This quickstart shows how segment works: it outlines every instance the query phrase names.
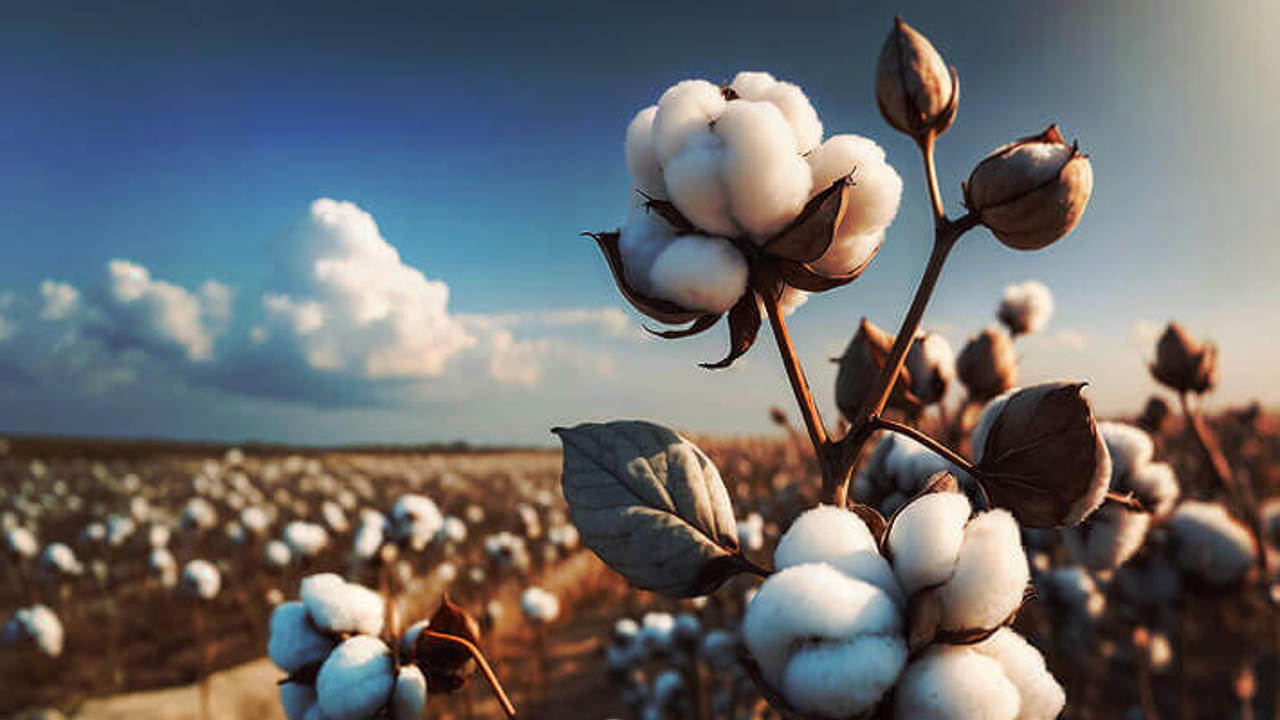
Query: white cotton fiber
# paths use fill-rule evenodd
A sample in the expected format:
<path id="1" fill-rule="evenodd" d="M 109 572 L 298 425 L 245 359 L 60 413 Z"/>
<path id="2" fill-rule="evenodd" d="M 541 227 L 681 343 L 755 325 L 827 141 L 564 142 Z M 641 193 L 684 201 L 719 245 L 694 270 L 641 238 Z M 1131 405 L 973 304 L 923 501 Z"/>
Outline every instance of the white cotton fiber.
<path id="1" fill-rule="evenodd" d="M 1054 309 L 1053 297 L 1048 287 L 1040 282 L 1032 280 L 1018 284 L 1007 286 L 1004 290 L 997 314 L 1007 325 L 1018 328 L 1018 332 L 1028 334 L 1037 332 L 1047 325 Z"/>
<path id="2" fill-rule="evenodd" d="M 383 527 L 379 524 L 364 522 L 358 528 L 353 539 L 353 555 L 362 560 L 368 560 L 373 558 L 384 543 L 384 534 Z"/>
<path id="3" fill-rule="evenodd" d="M 334 646 L 334 641 L 318 632 L 310 620 L 305 606 L 300 601 L 289 601 L 276 606 L 271 615 L 269 629 L 268 656 L 285 673 L 292 673 L 307 665 L 321 661 L 327 656 Z"/>
<path id="4" fill-rule="evenodd" d="M 1150 436 L 1141 429 L 1122 423 L 1105 421 L 1097 423 L 1097 428 L 1104 440 L 1112 459 L 1113 467 L 1113 486 L 1126 483 L 1128 478 L 1150 462 L 1154 454 L 1154 445 Z"/>
<path id="5" fill-rule="evenodd" d="M 23 527 L 16 527 L 6 531 L 5 536 L 6 547 L 9 552 L 19 557 L 28 558 L 34 557 L 39 552 L 39 544 L 34 534 L 29 530 Z"/>
<path id="6" fill-rule="evenodd" d="M 671 200 L 686 218 L 700 228 L 716 235 L 735 236 L 740 234 L 739 226 L 731 213 L 730 197 L 723 170 L 725 159 L 725 147 L 722 138 L 708 129 L 702 129 L 690 134 L 685 141 L 683 151 L 667 161 L 664 170 L 665 183 Z"/>
<path id="7" fill-rule="evenodd" d="M 316 703 L 316 693 L 314 688 L 300 683 L 286 682 L 279 686 L 280 701 L 287 720 L 303 720 Z"/>
<path id="8" fill-rule="evenodd" d="M 638 292 L 649 294 L 653 293 L 649 280 L 649 275 L 653 265 L 659 254 L 669 246 L 675 237 L 673 230 L 658 214 L 641 205 L 633 208 L 625 225 L 621 228 L 619 238 L 619 248 L 625 279 Z"/>
<path id="9" fill-rule="evenodd" d="M 653 105 L 643 109 L 637 113 L 629 124 L 626 133 L 625 146 L 626 164 L 636 189 L 653 199 L 666 200 L 667 196 L 661 167 L 653 141 L 653 126 L 658 106 Z"/>
<path id="10" fill-rule="evenodd" d="M 189 597 L 205 600 L 210 600 L 216 597 L 221 588 L 221 576 L 216 566 L 206 560 L 197 559 L 189 561 L 184 567 L 181 577 L 181 591 Z"/>
<path id="11" fill-rule="evenodd" d="M 347 582 L 336 574 L 324 573 L 309 576 L 303 579 L 300 588 L 301 599 L 311 619 L 318 629 L 333 633 L 343 632 L 376 635 L 381 632 L 384 620 L 384 600 L 378 593 L 357 584 Z"/>
<path id="12" fill-rule="evenodd" d="M 559 616 L 560 606 L 558 598 L 554 594 L 537 587 L 530 587 L 522 593 L 520 601 L 522 611 L 529 620 L 535 623 L 547 623 L 553 621 Z"/>
<path id="13" fill-rule="evenodd" d="M 747 290 L 748 269 L 744 256 L 730 243 L 722 238 L 688 235 L 678 238 L 658 256 L 649 275 L 654 296 L 669 300 L 687 308 L 709 313 L 727 312 Z"/>
<path id="14" fill-rule="evenodd" d="M 857 515 L 830 505 L 820 505 L 801 514 L 782 537 L 774 554 L 775 567 L 779 570 L 807 563 L 825 563 L 852 577 L 860 579 L 879 587 L 901 604 L 904 600 L 901 588 L 889 564 L 878 552 L 877 543 L 864 523 Z"/>
<path id="15" fill-rule="evenodd" d="M 1019 697 L 1017 688 L 1004 674 L 998 662 L 969 648 L 958 646 L 937 646 L 908 666 L 898 684 L 895 699 L 895 717 L 901 720 L 1017 720 L 1019 711 Z"/>
<path id="16" fill-rule="evenodd" d="M 38 604 L 18 609 L 0 632 L 0 646 L 10 646 L 28 641 L 41 653 L 49 657 L 57 657 L 61 655 L 64 646 L 65 636 L 64 627 L 55 613 L 47 606 Z"/>
<path id="17" fill-rule="evenodd" d="M 371 717 L 390 700 L 395 682 L 393 659 L 390 651 L 380 639 L 364 635 L 356 635 L 336 647 L 321 667 L 316 683 L 318 704 L 326 720 L 365 720 Z"/>
<path id="18" fill-rule="evenodd" d="M 393 537 L 413 551 L 420 552 L 435 538 L 443 523 L 443 516 L 434 501 L 422 495 L 410 494 L 399 497 L 393 506 L 391 515 L 392 533 Z"/>
<path id="19" fill-rule="evenodd" d="M 1091 570 L 1097 571 L 1117 568 L 1131 558 L 1142 546 L 1151 523 L 1151 515 L 1144 512 L 1136 512 L 1112 505 L 1105 505 L 1092 514 L 1083 525 L 1062 529 L 1064 545 L 1076 560 Z"/>
<path id="20" fill-rule="evenodd" d="M 852 174 L 852 187 L 848 190 L 847 210 L 837 231 L 837 239 L 881 231 L 891 224 L 897 213 L 902 193 L 902 179 L 886 161 L 884 150 L 872 140 L 851 133 L 830 137 L 808 157 L 812 178 L 812 193 L 816 194 L 826 189 L 839 178 Z"/>
<path id="21" fill-rule="evenodd" d="M 888 534 L 888 547 L 894 571 L 907 594 L 911 595 L 922 589 L 943 583 L 953 575 L 965 536 L 965 527 L 971 512 L 970 504 L 964 494 L 947 492 L 930 494 L 918 498 L 902 509 L 895 518 Z"/>
<path id="22" fill-rule="evenodd" d="M 902 617 L 893 598 L 875 585 L 847 576 L 826 564 L 806 564 L 785 569 L 772 575 L 762 584 L 749 605 L 742 626 L 744 641 L 767 679 L 776 687 L 781 686 L 785 667 L 795 643 L 802 639 L 822 639 L 843 640 L 866 634 L 897 634 L 902 630 Z"/>
<path id="23" fill-rule="evenodd" d="M 808 164 L 795 150 L 796 141 L 795 134 L 778 108 L 772 104 L 737 100 L 731 101 L 715 127 L 715 133 L 723 140 L 724 148 L 722 175 L 728 192 L 730 209 L 735 220 L 751 235 L 759 239 L 766 239 L 782 229 L 797 216 L 809 198 L 812 179 Z"/>
<path id="24" fill-rule="evenodd" d="M 779 110 L 790 126 L 796 139 L 795 151 L 802 155 L 814 150 L 822 140 L 823 126 L 816 112 L 804 92 L 793 83 L 776 80 L 770 73 L 745 71 L 737 74 L 730 86 L 743 100 L 771 103 Z"/>
<path id="25" fill-rule="evenodd" d="M 726 102 L 719 87 L 704 80 L 684 80 L 667 89 L 660 98 L 653 124 L 653 142 L 656 149 L 659 163 L 665 167 L 669 165 L 670 160 L 684 150 L 686 140 L 691 133 L 705 129 L 725 111 Z"/>
<path id="26" fill-rule="evenodd" d="M 1018 388 L 1014 388 L 992 399 L 983 407 L 970 438 L 970 446 L 974 464 L 980 463 L 986 448 L 987 436 L 995 420 L 999 416 L 1008 400 Z M 1101 422 L 1098 429 L 1101 431 Z"/>
<path id="27" fill-rule="evenodd" d="M 1225 585 L 1239 581 L 1256 561 L 1256 548 L 1249 530 L 1229 513 L 1222 504 L 1189 500 L 1181 503 L 1169 518 L 1168 526 L 1176 543 L 1176 561 L 1183 571 L 1206 582 L 1216 585 Z"/>
<path id="28" fill-rule="evenodd" d="M 1003 623 L 1021 606 L 1029 577 L 1029 568 L 1021 544 L 1019 527 L 1011 514 L 1001 508 L 978 514 L 967 524 L 954 574 L 939 590 L 943 609 L 942 628 L 948 630 L 967 630 L 995 628 Z"/>
<path id="29" fill-rule="evenodd" d="M 1128 489 L 1133 492 L 1156 519 L 1162 519 L 1168 516 L 1175 506 L 1180 495 L 1180 488 L 1172 466 L 1164 462 L 1151 462 L 1141 467 L 1128 478 Z"/>
<path id="30" fill-rule="evenodd" d="M 1065 705 L 1066 699 L 1065 692 L 1047 668 L 1043 656 L 1019 634 L 1007 628 L 1002 628 L 984 641 L 973 646 L 974 650 L 995 660 L 1000 666 L 1005 675 L 1017 690 L 1020 702 L 1017 720 L 1052 720 L 1057 717 Z"/>
<path id="31" fill-rule="evenodd" d="M 79 575 L 83 573 L 84 568 L 82 564 L 76 557 L 71 548 L 63 543 L 55 542 L 46 546 L 40 557 L 40 567 L 46 571 L 57 574 L 74 575 Z"/>
<path id="32" fill-rule="evenodd" d="M 264 558 L 270 566 L 277 568 L 283 568 L 288 566 L 292 559 L 292 552 L 287 544 L 278 540 L 272 540 L 265 545 L 264 550 Z"/>
<path id="33" fill-rule="evenodd" d="M 426 679 L 421 670 L 415 665 L 410 664 L 400 668 L 396 681 L 390 708 L 390 720 L 417 720 L 421 718 L 426 703 L 428 690 Z"/>
<path id="34" fill-rule="evenodd" d="M 872 708 L 896 681 L 907 660 L 907 649 L 902 639 L 896 636 L 869 635 L 842 642 L 803 646 L 796 651 L 787 666 L 782 689 L 785 696 L 794 707 L 801 712 L 836 718 L 851 717 Z"/>
<path id="35" fill-rule="evenodd" d="M 282 537 L 292 554 L 299 557 L 312 557 L 319 553 L 328 543 L 328 533 L 322 525 L 309 522 L 296 520 L 287 524 L 283 531 Z"/>

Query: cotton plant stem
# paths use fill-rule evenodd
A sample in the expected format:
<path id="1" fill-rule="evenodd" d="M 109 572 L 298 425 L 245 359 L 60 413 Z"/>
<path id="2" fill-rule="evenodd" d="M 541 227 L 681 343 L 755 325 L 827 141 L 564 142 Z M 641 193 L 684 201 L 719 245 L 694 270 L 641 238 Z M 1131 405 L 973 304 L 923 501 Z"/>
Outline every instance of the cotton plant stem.
<path id="1" fill-rule="evenodd" d="M 803 419 L 823 476 L 824 494 L 832 489 L 835 479 L 827 459 L 829 444 L 825 427 L 793 345 L 787 325 L 779 306 L 779 299 L 771 293 L 766 292 L 761 294 L 774 338 L 799 409 Z"/>
<path id="2" fill-rule="evenodd" d="M 516 717 L 516 711 L 499 680 L 479 648 L 470 642 L 460 637 L 439 633 L 426 628 L 421 631 L 425 636 L 454 643 L 464 648 L 472 657 L 481 671 L 492 690 L 503 711 L 509 719 Z"/>

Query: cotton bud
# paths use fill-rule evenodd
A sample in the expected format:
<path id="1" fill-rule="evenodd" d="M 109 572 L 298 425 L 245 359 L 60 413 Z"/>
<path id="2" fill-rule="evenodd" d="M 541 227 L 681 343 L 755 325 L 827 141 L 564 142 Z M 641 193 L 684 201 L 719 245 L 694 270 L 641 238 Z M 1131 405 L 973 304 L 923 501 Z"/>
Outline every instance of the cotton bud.
<path id="1" fill-rule="evenodd" d="M 1155 379 L 1176 392 L 1201 394 L 1213 388 L 1216 382 L 1217 347 L 1211 342 L 1200 343 L 1189 336 L 1178 323 L 1170 323 L 1158 341 L 1155 360 L 1150 366 L 1150 371 Z"/>
<path id="2" fill-rule="evenodd" d="M 1047 286 L 1037 281 L 1029 281 L 1006 287 L 997 312 L 997 319 L 1009 330 L 1011 337 L 1038 332 L 1046 326 L 1054 310 L 1053 298 Z"/>
<path id="3" fill-rule="evenodd" d="M 1043 248 L 1069 233 L 1079 220 L 1088 202 L 1093 186 L 1092 169 L 1087 157 L 1079 153 L 1077 146 L 1067 144 L 1055 124 L 1042 133 L 1018 140 L 994 151 L 975 167 L 964 186 L 965 203 L 1003 244 L 1013 249 L 1032 250 Z"/>
<path id="4" fill-rule="evenodd" d="M 1141 414 L 1136 421 L 1138 427 L 1154 435 L 1161 434 L 1171 413 L 1170 406 L 1164 398 L 1157 396 L 1152 396 L 1147 402 Z"/>
<path id="5" fill-rule="evenodd" d="M 975 337 L 971 338 L 962 349 L 956 360 L 957 375 L 965 387 L 972 401 L 983 403 L 1007 391 L 1018 382 L 1018 361 L 1011 338 L 999 328 L 988 328 Z"/>
<path id="6" fill-rule="evenodd" d="M 912 393 L 925 405 L 931 405 L 940 401 L 945 397 L 948 388 L 956 373 L 954 350 L 944 337 L 936 333 L 921 333 L 912 344 L 905 361 L 905 371 L 911 380 L 910 387 Z"/>
<path id="7" fill-rule="evenodd" d="M 896 18 L 894 27 L 883 45 L 877 66 L 875 86 L 877 102 L 883 116 L 891 126 L 919 140 L 929 135 L 938 136 L 952 124 L 957 110 L 959 90 L 958 79 L 928 39 L 905 23 L 901 18 Z"/>
<path id="8" fill-rule="evenodd" d="M 1213 587 L 1229 586 L 1242 580 L 1256 561 L 1258 548 L 1253 537 L 1245 525 L 1230 515 L 1226 508 L 1220 504 L 1188 500 L 1181 503 L 1169 518 L 1168 525 L 1173 543 L 1175 561 L 1187 576 Z"/>
<path id="9" fill-rule="evenodd" d="M 837 362 L 839 366 L 836 381 L 836 402 L 841 413 L 847 418 L 855 418 L 867 401 L 894 342 L 894 338 L 863 317 L 856 333 Z M 891 407 L 906 410 L 917 410 L 920 405 L 919 400 L 910 392 L 914 380 L 908 369 L 904 368 L 896 382 L 889 401 Z"/>
<path id="10" fill-rule="evenodd" d="M 1082 383 L 1051 382 L 1014 390 L 991 401 L 983 411 L 971 439 L 975 463 L 994 504 L 1011 509 L 1020 522 L 1031 527 L 1051 527 L 1077 524 L 1099 507 L 1107 493 L 1111 476 L 1111 457 L 1095 423 L 1091 406 L 1081 393 Z"/>
<path id="11" fill-rule="evenodd" d="M 415 626 L 409 630 L 415 635 L 413 642 L 413 655 L 418 665 L 426 669 L 426 682 L 432 693 L 451 693 L 465 686 L 476 667 L 470 653 L 458 643 L 420 632 L 429 627 L 432 632 L 463 639 L 475 646 L 480 643 L 481 629 L 478 621 L 446 596 L 440 606 L 427 623 Z"/>

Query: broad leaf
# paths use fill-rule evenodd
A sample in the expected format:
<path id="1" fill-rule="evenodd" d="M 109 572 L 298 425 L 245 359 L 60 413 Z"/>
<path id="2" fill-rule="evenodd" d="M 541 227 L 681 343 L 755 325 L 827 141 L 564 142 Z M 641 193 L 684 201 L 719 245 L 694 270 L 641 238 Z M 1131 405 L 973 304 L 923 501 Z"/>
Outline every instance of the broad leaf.
<path id="1" fill-rule="evenodd" d="M 591 423 L 554 430 L 564 445 L 562 487 L 572 518 L 587 546 L 603 561 L 638 587 L 675 597 L 691 597 L 707 594 L 732 576 L 750 568 L 738 548 L 736 523 L 731 501 L 716 467 L 700 449 L 669 429 L 644 421 L 616 421 L 602 424 Z"/>

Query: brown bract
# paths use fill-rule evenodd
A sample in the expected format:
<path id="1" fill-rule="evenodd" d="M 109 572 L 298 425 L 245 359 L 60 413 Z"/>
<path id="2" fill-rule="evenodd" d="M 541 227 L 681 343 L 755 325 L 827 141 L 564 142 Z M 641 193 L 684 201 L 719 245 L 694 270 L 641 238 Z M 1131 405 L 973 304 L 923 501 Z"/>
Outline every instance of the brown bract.
<path id="1" fill-rule="evenodd" d="M 415 652 L 416 663 L 424 671 L 430 693 L 451 693 L 465 686 L 476 667 L 471 655 L 465 647 L 441 638 L 433 637 L 424 633 L 418 637 Z M 481 632 L 479 622 L 456 604 L 446 595 L 427 626 L 432 632 L 460 638 L 474 645 L 479 646 Z"/>
<path id="2" fill-rule="evenodd" d="M 1031 527 L 1053 527 L 1077 524 L 1101 504 L 1109 483 L 1111 471 L 1111 460 L 1095 422 L 1090 404 L 1081 392 L 1084 384 L 1076 382 L 1052 382 L 1030 386 L 1012 394 L 995 410 L 998 414 L 991 420 L 977 469 L 993 504 L 1009 509 L 1021 524 Z"/>
<path id="3" fill-rule="evenodd" d="M 971 400 L 983 403 L 1005 392 L 1016 384 L 1018 376 L 1018 363 L 1012 340 L 1006 333 L 989 327 L 977 336 L 969 340 L 956 358 L 957 375 L 968 391 Z"/>
<path id="4" fill-rule="evenodd" d="M 878 106 L 886 121 L 896 129 L 921 140 L 929 135 L 938 136 L 952 124 L 958 108 L 959 84 L 954 68 L 949 68 L 929 40 L 898 17 L 882 48 L 876 70 L 875 92 Z"/>
<path id="5" fill-rule="evenodd" d="M 837 362 L 839 366 L 836 381 L 836 402 L 841 413 L 847 418 L 855 418 L 868 398 L 887 359 L 895 338 L 876 326 L 864 317 L 856 333 Z M 904 367 L 898 377 L 889 400 L 889 406 L 907 412 L 917 412 L 922 406 L 921 401 L 911 392 L 912 378 L 909 368 Z"/>
<path id="6" fill-rule="evenodd" d="M 850 283 L 861 274 L 874 258 L 874 254 L 862 265 L 847 273 L 829 276 L 818 272 L 810 265 L 824 254 L 835 240 L 835 232 L 848 208 L 848 190 L 854 182 L 852 174 L 838 180 L 809 201 L 794 221 L 763 245 L 747 238 L 729 238 L 748 261 L 749 289 L 728 312 L 730 342 L 729 353 L 720 361 L 701 364 L 707 369 L 727 368 L 753 345 L 762 321 L 760 299 L 778 300 L 786 286 L 809 292 L 824 292 Z M 619 246 L 620 232 L 586 233 L 597 243 L 623 296 L 639 311 L 663 324 L 688 326 L 679 329 L 650 332 L 666 339 L 677 339 L 700 334 L 717 324 L 723 314 L 703 312 L 640 292 L 628 283 Z M 667 201 L 648 199 L 645 204 L 649 211 L 658 214 L 679 234 L 708 234 L 686 219 L 673 204 Z"/>
<path id="7" fill-rule="evenodd" d="M 1216 346 L 1210 342 L 1200 343 L 1191 338 L 1177 323 L 1170 323 L 1158 341 L 1155 360 L 1150 366 L 1151 373 L 1157 381 L 1180 393 L 1188 392 L 1201 394 L 1213 388 L 1216 382 L 1217 356 Z"/>
<path id="8" fill-rule="evenodd" d="M 1041 134 L 1020 139 L 997 150 L 978 163 L 963 186 L 965 203 L 1005 246 L 1020 250 L 1033 250 L 1043 248 L 1069 233 L 1080 219 L 1091 195 L 1093 181 L 1091 165 L 1087 157 L 1079 152 L 1077 144 L 1067 145 L 1057 125 L 1052 125 Z"/>

